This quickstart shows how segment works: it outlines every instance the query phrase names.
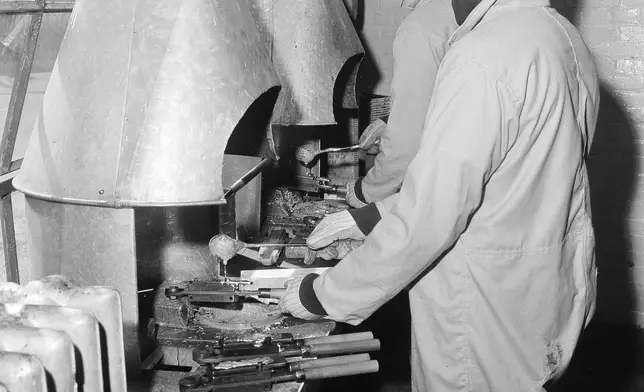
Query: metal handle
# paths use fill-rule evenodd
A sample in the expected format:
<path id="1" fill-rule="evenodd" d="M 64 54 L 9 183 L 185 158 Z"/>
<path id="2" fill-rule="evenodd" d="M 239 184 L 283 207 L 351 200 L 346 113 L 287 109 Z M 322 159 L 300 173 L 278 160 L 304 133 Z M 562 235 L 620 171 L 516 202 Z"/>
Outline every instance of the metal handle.
<path id="1" fill-rule="evenodd" d="M 374 338 L 373 334 L 370 332 L 362 332 L 360 333 L 356 333 L 335 335 L 305 339 L 306 344 L 310 345 L 314 345 L 336 343 L 355 341 L 370 340 Z"/>
<path id="2" fill-rule="evenodd" d="M 233 195 L 240 190 L 247 184 L 251 181 L 260 173 L 267 167 L 273 164 L 273 160 L 269 158 L 265 158 L 258 164 L 250 170 L 234 183 L 230 188 L 224 195 L 227 198 Z"/>
<path id="3" fill-rule="evenodd" d="M 354 151 L 360 149 L 360 145 L 352 145 L 354 146 L 344 147 L 337 147 L 327 148 L 319 151 L 318 154 L 333 152 L 347 152 Z"/>
<path id="4" fill-rule="evenodd" d="M 246 248 L 250 248 L 277 247 L 307 247 L 307 243 L 255 243 L 247 244 L 249 243 L 244 243 L 244 247 Z"/>
<path id="5" fill-rule="evenodd" d="M 320 359 L 305 360 L 298 362 L 293 363 L 289 365 L 290 371 L 294 371 L 303 370 L 321 367 L 334 366 L 343 365 L 353 363 L 365 362 L 371 360 L 370 355 L 365 353 L 366 354 L 358 354 L 352 355 L 331 357 Z"/>
<path id="6" fill-rule="evenodd" d="M 347 342 L 326 344 L 312 345 L 307 349 L 307 353 L 314 356 L 336 354 L 363 353 L 363 352 L 376 351 L 380 350 L 380 341 L 377 339 L 372 339 L 370 340 L 351 341 Z"/>
<path id="7" fill-rule="evenodd" d="M 375 360 L 371 360 L 371 361 L 331 366 L 309 369 L 304 370 L 304 379 L 311 380 L 357 375 L 361 374 L 376 373 L 379 369 L 379 363 Z"/>
<path id="8" fill-rule="evenodd" d="M 260 288 L 259 290 L 258 288 L 259 297 L 262 298 L 266 298 L 281 299 L 284 295 L 286 291 L 286 289 L 273 288 Z"/>

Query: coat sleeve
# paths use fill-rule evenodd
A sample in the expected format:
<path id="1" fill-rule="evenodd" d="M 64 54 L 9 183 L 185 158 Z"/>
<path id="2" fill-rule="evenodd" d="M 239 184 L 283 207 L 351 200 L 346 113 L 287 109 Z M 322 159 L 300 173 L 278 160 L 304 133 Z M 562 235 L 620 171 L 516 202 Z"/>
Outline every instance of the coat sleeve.
<path id="1" fill-rule="evenodd" d="M 432 101 L 418 152 L 406 172 L 401 190 L 390 210 L 374 228 L 362 246 L 352 252 L 335 266 L 321 275 L 313 283 L 314 291 L 331 319 L 357 325 L 410 283 L 452 246 L 464 230 L 469 218 L 481 204 L 484 188 L 490 177 L 502 162 L 517 133 L 518 105 L 510 88 L 493 69 L 477 63 L 459 63 L 455 61 L 453 66 L 444 66 Z"/>
<path id="2" fill-rule="evenodd" d="M 396 38 L 394 45 L 394 72 L 391 88 L 392 106 L 386 130 L 381 139 L 380 152 L 376 157 L 374 165 L 361 181 L 361 191 L 366 202 L 377 201 L 398 191 L 400 187 L 405 170 L 417 151 L 421 133 L 439 67 L 446 50 L 446 43 L 438 37 L 430 36 L 412 28 L 402 31 Z"/>
<path id="3" fill-rule="evenodd" d="M 399 192 L 394 194 L 374 203 L 381 217 L 389 213 L 397 203 L 399 196 Z"/>

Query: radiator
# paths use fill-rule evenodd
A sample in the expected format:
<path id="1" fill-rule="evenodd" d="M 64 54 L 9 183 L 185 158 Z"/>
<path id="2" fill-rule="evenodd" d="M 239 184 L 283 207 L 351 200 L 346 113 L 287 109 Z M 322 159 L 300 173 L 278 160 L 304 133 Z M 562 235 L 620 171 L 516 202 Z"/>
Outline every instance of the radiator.
<path id="1" fill-rule="evenodd" d="M 64 277 L 55 275 L 22 286 L 12 283 L 0 283 L 0 391 L 87 392 L 127 392 L 123 338 L 123 332 L 120 295 L 112 288 L 95 286 L 87 287 L 76 286 Z"/>
<path id="2" fill-rule="evenodd" d="M 0 385 L 0 391 L 47 391 L 46 378 L 45 371 L 40 361 L 34 355 L 10 352 L 0 352 L 0 378 L 3 382 Z"/>

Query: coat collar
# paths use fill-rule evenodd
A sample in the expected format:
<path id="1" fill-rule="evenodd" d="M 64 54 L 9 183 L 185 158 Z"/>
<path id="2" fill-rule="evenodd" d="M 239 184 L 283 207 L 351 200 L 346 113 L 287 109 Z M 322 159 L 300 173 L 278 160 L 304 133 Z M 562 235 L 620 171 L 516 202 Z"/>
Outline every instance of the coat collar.
<path id="1" fill-rule="evenodd" d="M 545 7 L 550 6 L 550 0 L 482 0 L 469 15 L 464 22 L 455 32 L 450 39 L 449 44 L 452 45 L 475 28 L 476 25 L 492 10 L 517 7 Z"/>

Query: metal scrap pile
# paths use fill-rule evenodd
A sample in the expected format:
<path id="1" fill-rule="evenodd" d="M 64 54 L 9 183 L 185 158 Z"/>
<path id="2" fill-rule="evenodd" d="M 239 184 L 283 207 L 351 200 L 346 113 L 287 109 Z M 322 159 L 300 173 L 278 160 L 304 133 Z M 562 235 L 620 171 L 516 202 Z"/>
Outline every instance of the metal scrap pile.
<path id="1" fill-rule="evenodd" d="M 350 207 L 342 201 L 334 200 L 315 200 L 302 197 L 285 188 L 278 188 L 275 193 L 268 206 L 278 206 L 282 216 L 285 216 L 297 219 L 304 219 L 308 217 L 321 218 L 333 213 L 344 210 Z"/>

